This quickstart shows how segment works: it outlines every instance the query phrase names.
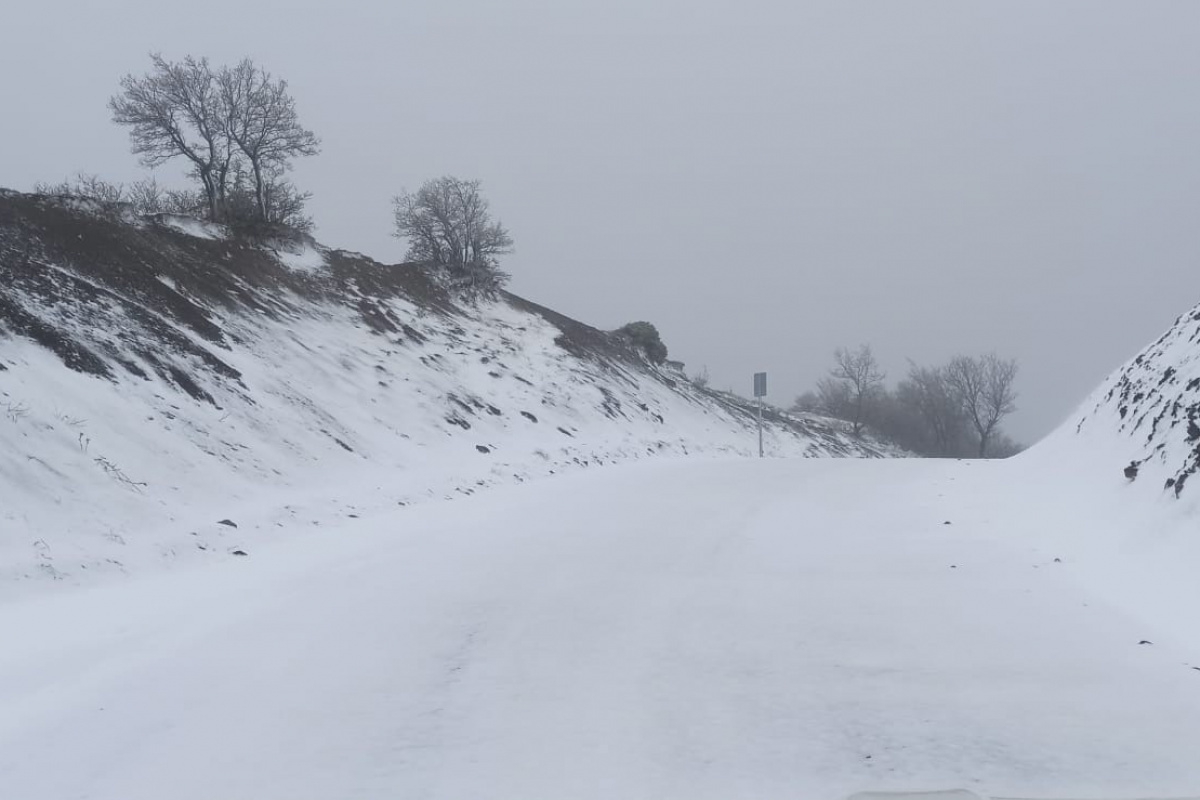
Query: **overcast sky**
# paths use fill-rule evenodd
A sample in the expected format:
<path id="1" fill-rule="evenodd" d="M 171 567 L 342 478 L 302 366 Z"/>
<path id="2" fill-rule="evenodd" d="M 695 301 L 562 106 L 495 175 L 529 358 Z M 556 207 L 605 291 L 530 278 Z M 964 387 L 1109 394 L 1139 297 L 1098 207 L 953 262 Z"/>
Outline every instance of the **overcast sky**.
<path id="1" fill-rule="evenodd" d="M 824 374 L 835 346 L 870 342 L 893 377 L 907 365 L 992 350 L 1020 360 L 1021 409 L 1008 427 L 1027 442 L 1052 429 L 1110 372 L 1196 303 L 1200 236 L 1200 2 L 1081 2 L 898 2 L 722 0 L 380 0 L 373 2 L 207 0 L 203 3 L 2 1 L 4 17 L 0 64 L 0 185 L 21 189 L 84 169 L 120 181 L 141 175 L 124 131 L 110 123 L 106 102 L 124 73 L 146 71 L 149 51 L 232 62 L 247 54 L 290 82 L 304 121 L 323 138 L 323 153 L 298 165 L 295 180 L 312 193 L 320 240 L 396 262 L 405 248 L 390 236 L 390 196 L 443 173 L 478 178 L 519 248 L 507 262 L 516 292 L 604 329 L 641 318 L 658 325 L 673 357 L 709 370 L 715 385 L 748 393 L 752 371 L 770 372 L 772 401 L 783 404 Z"/>

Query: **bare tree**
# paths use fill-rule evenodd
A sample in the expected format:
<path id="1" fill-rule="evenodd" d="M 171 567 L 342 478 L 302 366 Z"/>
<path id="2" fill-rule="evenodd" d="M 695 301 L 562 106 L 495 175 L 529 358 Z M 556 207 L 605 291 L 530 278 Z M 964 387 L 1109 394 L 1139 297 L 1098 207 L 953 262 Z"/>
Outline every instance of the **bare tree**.
<path id="1" fill-rule="evenodd" d="M 125 190 L 125 202 L 129 203 L 137 214 L 146 215 L 165 213 L 193 215 L 203 212 L 206 203 L 205 198 L 194 191 L 166 189 L 159 185 L 153 177 L 147 177 L 128 185 Z"/>
<path id="2" fill-rule="evenodd" d="M 247 58 L 231 68 L 222 69 L 216 76 L 225 110 L 224 119 L 228 136 L 248 162 L 253 179 L 257 218 L 269 222 L 273 209 L 276 216 L 288 216 L 279 209 L 280 198 L 293 201 L 300 195 L 280 177 L 295 157 L 316 155 L 319 151 L 319 140 L 314 133 L 300 126 L 294 98 L 288 93 L 286 81 L 276 78 Z M 272 191 L 275 195 L 276 208 L 271 207 Z"/>
<path id="3" fill-rule="evenodd" d="M 867 422 L 872 410 L 871 406 L 882 387 L 885 376 L 874 357 L 869 345 L 864 344 L 854 351 L 839 347 L 835 352 L 835 365 L 829 376 L 834 382 L 839 382 L 845 387 L 849 405 L 845 419 L 851 423 L 853 435 L 858 436 Z M 818 383 L 818 391 L 824 394 L 822 387 Z"/>
<path id="4" fill-rule="evenodd" d="M 466 181 L 447 176 L 426 182 L 414 193 L 404 193 L 394 198 L 396 235 L 409 241 L 408 258 L 442 267 L 453 268 L 475 263 L 493 262 L 501 255 L 511 252 L 513 241 L 507 230 L 498 222 L 492 221 L 487 200 L 481 195 L 479 180 Z"/>
<path id="5" fill-rule="evenodd" d="M 227 115 L 217 78 L 206 59 L 195 59 L 189 56 L 179 63 L 169 62 L 158 54 L 151 54 L 152 72 L 143 76 L 126 75 L 121 81 L 121 92 L 110 99 L 109 106 L 116 123 L 129 127 L 133 152 L 141 156 L 142 163 L 152 168 L 178 157 L 186 158 L 204 189 L 210 220 L 219 221 L 223 218 L 228 175 L 235 155 L 234 143 L 228 134 Z"/>
<path id="6" fill-rule="evenodd" d="M 1017 369 L 1016 362 L 989 355 L 978 358 L 959 356 L 943 367 L 922 367 L 910 361 L 908 374 L 891 391 L 883 383 L 884 377 L 867 346 L 854 351 L 836 350 L 836 365 L 829 375 L 819 380 L 814 391 L 805 392 L 796 399 L 792 410 L 819 413 L 852 423 L 857 435 L 868 423 L 874 431 L 911 452 L 934 457 L 962 457 L 978 453 L 981 457 L 1007 457 L 1023 448 L 1005 436 L 1000 426 L 1003 419 L 1015 409 L 1016 394 L 1013 385 Z"/>
<path id="7" fill-rule="evenodd" d="M 150 177 L 136 182 L 130 185 L 125 192 L 125 200 L 131 204 L 136 213 L 143 215 L 162 213 L 167 210 L 167 193 L 157 182 L 154 178 Z"/>
<path id="8" fill-rule="evenodd" d="M 979 457 L 984 457 L 1002 419 L 1017 409 L 1015 402 L 1017 395 L 1013 386 L 1018 368 L 1015 360 L 1004 360 L 991 353 L 978 358 L 966 356 L 955 356 L 945 368 L 945 381 L 957 397 L 968 420 L 975 430 L 979 443 Z"/>
<path id="9" fill-rule="evenodd" d="M 854 406 L 849 385 L 846 382 L 828 377 L 823 377 L 817 381 L 816 392 L 819 413 L 841 420 L 852 421 L 854 414 Z"/>
<path id="10" fill-rule="evenodd" d="M 79 173 L 73 178 L 54 184 L 40 182 L 34 185 L 33 192 L 40 194 L 66 196 L 93 200 L 111 206 L 126 204 L 138 215 L 169 213 L 192 215 L 203 213 L 207 204 L 206 197 L 194 191 L 165 189 L 152 177 L 144 178 L 127 185 L 109 182 L 93 174 Z"/>
<path id="11" fill-rule="evenodd" d="M 79 173 L 76 178 L 77 194 L 84 197 L 89 197 L 107 203 L 119 203 L 125 201 L 125 187 L 119 183 L 111 183 L 93 174 Z"/>
<path id="12" fill-rule="evenodd" d="M 314 227 L 314 221 L 306 212 L 307 201 L 312 197 L 311 193 L 302 191 L 289 181 L 276 176 L 268 177 L 262 188 L 264 220 L 269 223 L 283 225 L 305 233 L 311 233 Z"/>
<path id="13" fill-rule="evenodd" d="M 945 367 L 921 367 L 911 361 L 907 378 L 898 385 L 896 394 L 899 401 L 912 407 L 921 419 L 932 441 L 935 455 L 948 456 L 955 454 L 962 443 L 966 421 L 958 395 L 948 383 Z"/>
<path id="14" fill-rule="evenodd" d="M 127 198 L 123 184 L 109 182 L 94 174 L 79 172 L 74 177 L 56 184 L 38 183 L 34 185 L 33 191 L 38 194 L 74 197 L 93 200 L 108 205 L 124 202 Z"/>
<path id="15" fill-rule="evenodd" d="M 169 189 L 164 192 L 162 211 L 166 213 L 191 216 L 202 216 L 207 208 L 207 197 L 203 191 L 183 189 Z"/>
<path id="16" fill-rule="evenodd" d="M 447 176 L 426 182 L 415 192 L 406 192 L 394 198 L 395 236 L 409 241 L 407 258 L 444 270 L 455 284 L 472 294 L 493 294 L 509 277 L 498 268 L 499 257 L 512 251 L 513 239 L 501 223 L 492 220 L 487 201 L 480 192 L 480 181 L 467 181 Z"/>
<path id="17" fill-rule="evenodd" d="M 314 226 L 313 221 L 305 212 L 306 204 L 311 194 L 300 190 L 283 177 L 283 170 L 275 165 L 270 165 L 260 173 L 261 183 L 239 163 L 235 168 L 228 191 L 228 219 L 234 226 L 252 226 L 262 223 L 285 226 L 303 232 L 310 232 Z"/>

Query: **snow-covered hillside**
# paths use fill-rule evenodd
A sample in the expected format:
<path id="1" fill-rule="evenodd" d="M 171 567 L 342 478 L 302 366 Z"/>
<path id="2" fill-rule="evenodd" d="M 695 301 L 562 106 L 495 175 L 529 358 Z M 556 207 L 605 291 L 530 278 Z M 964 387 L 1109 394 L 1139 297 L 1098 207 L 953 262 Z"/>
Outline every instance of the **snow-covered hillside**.
<path id="1" fill-rule="evenodd" d="M 1131 464 L 1137 468 L 1136 482 L 1146 490 L 1182 497 L 1189 480 L 1200 468 L 1200 309 L 1200 305 L 1180 316 L 1166 333 L 1111 376 L 1083 406 L 1073 429 L 1081 440 L 1109 438 L 1112 433 L 1118 434 L 1112 453 L 1113 459 L 1105 465 L 1115 472 Z"/>
<path id="2" fill-rule="evenodd" d="M 264 540 L 424 499 L 470 494 L 482 486 L 662 454 L 745 454 L 757 449 L 751 409 L 744 401 L 693 387 L 679 372 L 652 366 L 621 340 L 513 296 L 477 306 L 457 304 L 416 266 L 384 266 L 357 254 L 330 250 L 308 239 L 282 239 L 254 246 L 214 226 L 182 218 L 141 219 L 81 202 L 4 192 L 0 201 L 0 583 L 31 575 L 74 576 L 196 556 L 247 552 Z M 768 413 L 765 446 L 773 456 L 853 456 L 886 454 L 886 447 L 852 439 L 821 419 L 792 420 Z"/>

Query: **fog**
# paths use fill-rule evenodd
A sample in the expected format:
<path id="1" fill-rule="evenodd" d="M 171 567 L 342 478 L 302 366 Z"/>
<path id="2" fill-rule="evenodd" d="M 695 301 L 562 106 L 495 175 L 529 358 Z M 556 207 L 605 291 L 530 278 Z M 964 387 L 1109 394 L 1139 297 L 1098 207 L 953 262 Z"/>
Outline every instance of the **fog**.
<path id="1" fill-rule="evenodd" d="M 518 250 L 505 262 L 517 293 L 605 329 L 642 318 L 657 324 L 674 358 L 709 370 L 714 386 L 748 392 L 753 371 L 770 373 L 770 400 L 785 405 L 827 371 L 834 347 L 869 342 L 892 377 L 902 376 L 908 359 L 933 364 L 958 353 L 996 352 L 1020 360 L 1020 408 L 1005 428 L 1026 443 L 1051 430 L 1107 374 L 1197 302 L 1200 107 L 1194 93 L 1200 82 L 1200 5 L 1186 2 L 789 2 L 489 0 L 352 3 L 214 1 L 193 7 L 147 2 L 3 2 L 1 185 L 23 189 L 82 170 L 125 182 L 144 173 L 105 106 L 124 73 L 146 71 L 150 51 L 230 62 L 247 55 L 288 80 L 305 123 L 323 138 L 323 153 L 299 163 L 292 178 L 312 194 L 320 240 L 389 261 L 401 260 L 405 244 L 391 237 L 391 196 L 442 174 L 481 179 L 494 211 L 513 232 Z M 181 170 L 158 169 L 161 183 L 183 184 Z"/>

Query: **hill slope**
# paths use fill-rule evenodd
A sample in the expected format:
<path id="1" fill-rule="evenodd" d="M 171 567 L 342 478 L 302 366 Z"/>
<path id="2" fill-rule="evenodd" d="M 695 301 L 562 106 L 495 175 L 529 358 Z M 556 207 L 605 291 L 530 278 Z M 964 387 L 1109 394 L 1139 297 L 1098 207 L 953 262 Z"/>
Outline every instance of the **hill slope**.
<path id="1" fill-rule="evenodd" d="M 1038 554 L 1068 567 L 1076 580 L 1094 589 L 1153 630 L 1194 631 L 1200 602 L 1194 575 L 1200 566 L 1200 537 L 1196 537 L 1196 523 L 1200 516 L 1200 482 L 1188 480 L 1196 470 L 1197 438 L 1195 434 L 1200 382 L 1200 311 L 1199 307 L 1178 318 L 1165 334 L 1109 376 L 1055 432 L 1026 452 L 1006 461 L 997 503 L 987 511 L 990 526 L 1007 526 L 1035 546 Z M 1124 472 L 1131 462 L 1137 466 L 1131 480 Z"/>
<path id="2" fill-rule="evenodd" d="M 1102 491 L 1115 508 L 1143 522 L 1153 517 L 1168 525 L 1185 522 L 1200 511 L 1200 492 L 1189 482 L 1200 467 L 1200 305 L 1177 318 L 1165 333 L 1110 375 L 1056 431 L 1018 459 L 1033 474 L 1057 474 L 1048 491 Z"/>
<path id="3" fill-rule="evenodd" d="M 474 492 L 479 486 L 651 455 L 748 454 L 756 447 L 751 409 L 744 401 L 695 388 L 676 372 L 653 367 L 621 340 L 511 295 L 477 306 L 458 304 L 415 265 L 388 266 L 299 237 L 252 243 L 195 220 L 165 216 L 145 219 L 80 201 L 2 192 L 0 204 L 0 577 L 81 575 L 84 570 L 129 570 L 143 562 L 244 549 L 272 533 L 286 535 L 373 508 Z M 765 440 L 772 455 L 873 456 L 891 452 L 885 446 L 851 439 L 821 420 L 790 420 L 769 412 Z M 331 474 L 359 479 L 329 484 Z"/>
<path id="4" fill-rule="evenodd" d="M 1111 376 L 1083 407 L 1074 431 L 1084 436 L 1102 435 L 1105 430 L 1117 431 L 1124 445 L 1122 454 L 1138 467 L 1138 482 L 1153 485 L 1177 497 L 1181 497 L 1189 480 L 1200 468 L 1200 309 L 1200 305 L 1180 316 L 1166 333 Z"/>

